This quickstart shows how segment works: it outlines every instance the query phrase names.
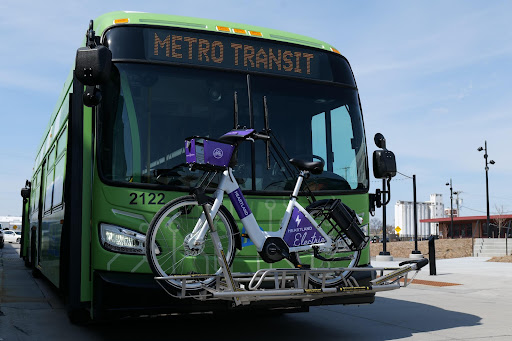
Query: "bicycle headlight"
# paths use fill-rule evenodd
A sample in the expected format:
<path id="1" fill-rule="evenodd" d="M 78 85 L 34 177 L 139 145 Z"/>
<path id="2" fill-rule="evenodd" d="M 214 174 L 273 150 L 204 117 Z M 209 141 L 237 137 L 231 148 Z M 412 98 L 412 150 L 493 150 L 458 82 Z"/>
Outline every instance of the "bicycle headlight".
<path id="1" fill-rule="evenodd" d="M 104 248 L 108 250 L 120 253 L 134 254 L 145 255 L 145 240 L 146 236 L 144 234 L 119 226 L 108 224 L 100 224 L 100 229 L 101 243 Z"/>

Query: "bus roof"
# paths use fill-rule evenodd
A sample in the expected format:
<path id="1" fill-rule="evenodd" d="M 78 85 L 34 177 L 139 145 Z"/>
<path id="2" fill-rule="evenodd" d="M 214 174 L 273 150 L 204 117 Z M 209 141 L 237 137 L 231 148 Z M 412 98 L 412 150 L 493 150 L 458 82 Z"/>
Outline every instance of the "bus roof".
<path id="1" fill-rule="evenodd" d="M 117 11 L 104 14 L 95 19 L 94 26 L 97 35 L 101 34 L 108 28 L 116 25 L 131 24 L 153 25 L 184 28 L 216 32 L 224 32 L 228 34 L 252 36 L 258 36 L 267 39 L 297 44 L 326 50 L 339 53 L 333 46 L 325 42 L 305 36 L 283 31 L 261 27 L 224 21 L 171 15 L 124 11 Z"/>

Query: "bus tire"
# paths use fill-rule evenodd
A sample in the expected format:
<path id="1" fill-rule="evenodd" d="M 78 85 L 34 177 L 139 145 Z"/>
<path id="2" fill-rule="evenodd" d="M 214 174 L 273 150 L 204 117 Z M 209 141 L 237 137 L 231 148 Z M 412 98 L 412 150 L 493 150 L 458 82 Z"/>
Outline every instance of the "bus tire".
<path id="1" fill-rule="evenodd" d="M 82 326 L 87 324 L 91 322 L 91 320 L 89 312 L 85 309 L 81 308 L 76 308 L 78 309 L 73 309 L 67 312 L 68 316 L 68 317 L 71 323 L 77 325 Z"/>
<path id="2" fill-rule="evenodd" d="M 42 275 L 39 269 L 35 268 L 33 268 L 32 271 L 32 277 L 35 278 L 41 278 Z"/>

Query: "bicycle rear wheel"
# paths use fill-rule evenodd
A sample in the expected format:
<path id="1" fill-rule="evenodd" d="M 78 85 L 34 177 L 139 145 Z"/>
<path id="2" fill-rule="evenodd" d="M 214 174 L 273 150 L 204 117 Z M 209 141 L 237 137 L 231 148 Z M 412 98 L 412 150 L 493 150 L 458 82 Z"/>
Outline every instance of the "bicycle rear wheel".
<path id="1" fill-rule="evenodd" d="M 341 271 L 336 271 L 328 272 L 316 275 L 310 275 L 310 280 L 313 285 L 320 286 L 324 283 L 325 287 L 333 287 L 338 286 L 348 279 L 352 274 L 351 268 L 357 267 L 361 254 L 361 250 L 351 250 L 346 244 L 342 234 L 333 227 L 330 220 L 323 220 L 320 227 L 330 236 L 337 246 L 336 250 L 329 252 L 321 251 L 315 256 L 313 249 L 297 252 L 298 261 L 305 264 L 310 264 L 311 268 L 344 268 L 347 270 Z M 327 203 L 327 200 L 321 200 L 305 208 L 315 220 L 319 221 L 324 212 L 323 202 Z M 322 258 L 326 259 L 343 258 L 347 259 L 343 261 L 330 261 L 322 260 Z"/>
<path id="2" fill-rule="evenodd" d="M 200 219 L 205 220 L 203 209 L 192 196 L 184 196 L 168 203 L 155 215 L 150 224 L 146 239 L 146 254 L 151 269 L 156 276 L 163 277 L 174 275 L 210 275 L 206 277 L 201 276 L 196 279 L 171 279 L 162 281 L 166 288 L 172 292 L 179 292 L 184 285 L 189 294 L 200 291 L 203 286 L 212 286 L 215 282 L 215 276 L 222 271 L 215 252 L 209 229 L 198 247 L 190 248 L 188 241 L 194 228 Z M 232 264 L 235 253 L 235 235 L 236 227 L 233 217 L 225 207 L 221 206 L 213 220 L 223 248 L 228 266 Z"/>

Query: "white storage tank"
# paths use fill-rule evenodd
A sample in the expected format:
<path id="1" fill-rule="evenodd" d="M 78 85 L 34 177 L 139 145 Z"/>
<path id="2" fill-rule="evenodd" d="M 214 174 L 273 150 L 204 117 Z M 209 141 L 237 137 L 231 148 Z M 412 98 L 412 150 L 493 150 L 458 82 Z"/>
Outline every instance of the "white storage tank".
<path id="1" fill-rule="evenodd" d="M 444 216 L 444 205 L 442 202 L 442 194 L 430 194 L 430 201 L 416 203 L 417 215 L 418 239 L 426 238 L 431 235 L 439 233 L 438 224 L 434 223 L 420 223 L 420 220 L 427 219 L 440 218 Z M 397 201 L 395 205 L 395 227 L 400 227 L 400 238 L 414 238 L 414 203 L 411 201 Z"/>

